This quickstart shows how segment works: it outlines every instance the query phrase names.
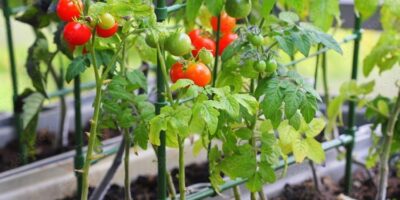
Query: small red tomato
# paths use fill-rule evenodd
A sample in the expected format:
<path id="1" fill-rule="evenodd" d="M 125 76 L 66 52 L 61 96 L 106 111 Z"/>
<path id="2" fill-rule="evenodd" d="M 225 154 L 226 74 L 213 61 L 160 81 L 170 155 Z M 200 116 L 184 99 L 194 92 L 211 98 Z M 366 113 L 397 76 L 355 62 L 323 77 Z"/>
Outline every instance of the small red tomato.
<path id="1" fill-rule="evenodd" d="M 96 32 L 99 37 L 108 38 L 108 37 L 112 37 L 118 30 L 118 23 L 115 23 L 113 27 L 109 29 L 102 29 L 100 26 L 96 26 Z"/>
<path id="2" fill-rule="evenodd" d="M 81 0 L 59 0 L 56 9 L 57 14 L 60 19 L 67 22 L 73 21 L 74 18 L 79 18 L 83 9 L 84 8 Z"/>
<path id="3" fill-rule="evenodd" d="M 219 55 L 223 55 L 222 54 L 225 48 L 231 44 L 232 42 L 238 38 L 238 35 L 233 33 L 228 33 L 230 34 L 226 34 L 222 36 L 224 37 L 220 38 L 219 53 Z"/>
<path id="4" fill-rule="evenodd" d="M 192 44 L 194 48 L 192 51 L 192 55 L 196 58 L 198 54 L 201 49 L 204 48 L 207 50 L 208 50 L 215 56 L 216 45 L 214 41 L 211 39 L 207 37 L 203 37 L 201 34 L 201 30 L 197 29 L 195 29 L 189 33 L 189 36 L 191 40 Z"/>
<path id="5" fill-rule="evenodd" d="M 75 46 L 80 45 L 82 45 L 89 41 L 91 37 L 91 30 L 87 25 L 76 22 L 68 22 L 64 28 L 63 37 L 64 35 L 64 40 L 71 45 Z"/>
<path id="6" fill-rule="evenodd" d="M 190 63 L 187 68 L 184 74 L 185 76 L 185 78 L 192 80 L 194 83 L 195 84 L 201 87 L 203 87 L 210 83 L 211 81 L 211 72 L 207 66 L 202 63 Z"/>
<path id="7" fill-rule="evenodd" d="M 170 70 L 170 77 L 172 82 L 174 83 L 180 79 L 186 78 L 185 77 L 185 73 L 183 69 L 183 64 L 179 62 L 175 62 L 177 63 L 173 64 Z"/>
<path id="8" fill-rule="evenodd" d="M 227 34 L 227 33 L 231 33 L 236 26 L 236 19 L 231 17 L 225 13 L 222 13 L 220 18 L 221 18 L 220 28 L 221 32 Z M 214 16 L 211 19 L 210 24 L 211 22 L 212 28 L 215 31 L 219 30 L 218 29 L 218 17 Z"/>

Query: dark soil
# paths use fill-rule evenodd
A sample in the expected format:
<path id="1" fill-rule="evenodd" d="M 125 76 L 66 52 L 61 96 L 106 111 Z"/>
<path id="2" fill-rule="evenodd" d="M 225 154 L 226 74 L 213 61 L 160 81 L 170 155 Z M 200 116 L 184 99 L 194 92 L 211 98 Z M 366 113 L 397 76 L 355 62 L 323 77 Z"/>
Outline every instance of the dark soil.
<path id="1" fill-rule="evenodd" d="M 296 185 L 285 185 L 283 192 L 277 197 L 272 200 L 335 200 L 342 199 L 341 196 L 343 196 L 344 180 L 342 179 L 339 184 L 333 181 L 331 177 L 321 177 L 319 186 L 320 192 L 316 191 L 312 180 L 308 180 L 300 184 Z M 372 170 L 372 174 L 376 176 L 370 179 L 365 170 L 359 168 L 353 175 L 353 180 L 352 191 L 349 196 L 354 199 L 361 200 L 374 200 L 377 190 L 377 189 L 373 181 L 377 182 L 376 174 Z M 396 176 L 396 174 L 393 170 L 390 175 L 387 193 L 387 199 L 400 199 L 400 178 Z"/>
<path id="2" fill-rule="evenodd" d="M 69 144 L 66 146 L 55 148 L 55 134 L 51 133 L 46 130 L 39 130 L 37 133 L 36 144 L 36 148 L 32 155 L 29 159 L 29 163 L 53 156 L 61 153 L 69 151 L 75 148 L 75 144 L 74 133 L 69 133 Z M 6 145 L 4 149 L 0 149 L 0 172 L 12 169 L 23 165 L 21 156 L 19 152 L 18 144 L 18 140 L 13 140 Z M 108 139 L 116 136 L 120 135 L 117 131 L 109 130 L 104 130 L 102 136 L 102 140 Z M 84 130 L 89 132 L 89 125 L 87 125 Z M 84 137 L 84 144 L 87 144 L 87 137 Z"/>
<path id="3" fill-rule="evenodd" d="M 157 186 L 157 176 L 139 176 L 137 179 L 131 182 L 131 192 L 133 199 L 138 200 L 156 200 Z M 200 164 L 192 164 L 185 167 L 186 177 L 186 185 L 189 186 L 198 183 L 205 183 L 209 182 L 208 178 L 209 176 L 208 163 L 204 163 Z M 107 200 L 119 200 L 124 199 L 124 188 L 120 186 L 113 184 L 109 189 L 104 199 Z M 172 180 L 173 178 L 174 187 L 178 189 L 178 169 L 176 168 L 171 171 Z M 65 198 L 62 200 L 77 200 L 76 193 L 74 197 Z M 90 188 L 89 195 L 93 192 L 93 188 Z M 175 191 L 179 194 L 179 190 Z"/>

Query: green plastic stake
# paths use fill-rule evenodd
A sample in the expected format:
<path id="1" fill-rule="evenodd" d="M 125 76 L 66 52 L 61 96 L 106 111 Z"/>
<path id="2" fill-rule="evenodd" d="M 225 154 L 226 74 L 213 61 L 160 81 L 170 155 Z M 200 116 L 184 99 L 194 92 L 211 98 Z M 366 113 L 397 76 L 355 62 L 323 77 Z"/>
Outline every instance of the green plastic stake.
<path id="1" fill-rule="evenodd" d="M 160 145 L 157 149 L 158 165 L 158 189 L 157 196 L 159 200 L 163 200 L 167 199 L 167 191 L 166 168 L 166 137 L 165 132 L 160 132 Z M 156 110 L 156 114 L 160 114 L 160 110 L 165 104 L 165 98 L 163 93 L 165 92 L 165 86 L 161 68 L 159 58 L 157 61 L 157 97 Z M 158 23 L 164 21 L 167 17 L 168 13 L 166 5 L 166 0 L 157 0 L 155 11 Z"/>
<path id="2" fill-rule="evenodd" d="M 83 137 L 81 117 L 81 93 L 80 80 L 80 76 L 78 75 L 74 80 L 74 99 L 75 121 L 75 139 L 76 145 L 75 149 L 76 153 L 74 159 L 74 167 L 76 170 L 80 170 L 83 168 L 84 162 L 84 157 L 82 148 L 83 146 Z M 78 171 L 75 172 L 75 173 L 77 181 L 77 195 L 80 197 L 82 193 L 82 173 Z"/>
<path id="3" fill-rule="evenodd" d="M 345 178 L 345 194 L 349 194 L 351 192 L 352 182 L 352 154 L 354 146 L 354 139 L 356 127 L 354 126 L 355 124 L 355 106 L 356 106 L 354 102 L 350 101 L 349 104 L 349 115 L 346 133 L 347 134 L 353 137 L 353 138 L 352 142 L 347 145 L 346 146 L 346 155 Z M 356 81 L 357 77 L 358 69 L 359 53 L 360 43 L 362 34 L 361 31 L 361 21 L 360 17 L 356 16 L 355 17 L 354 33 L 358 36 L 354 41 L 353 59 L 352 66 L 352 70 L 351 79 Z"/>
<path id="4" fill-rule="evenodd" d="M 21 108 L 17 108 L 18 88 L 18 81 L 16 69 L 16 65 L 15 58 L 13 42 L 11 25 L 10 24 L 10 10 L 11 12 L 8 2 L 8 0 L 3 0 L 3 12 L 5 20 L 6 25 L 6 29 L 8 48 L 10 62 L 11 72 L 12 85 L 13 91 L 13 107 L 15 127 L 16 132 L 19 139 L 19 149 L 23 164 L 27 163 L 27 151 L 26 147 L 21 138 L 22 130 L 22 123 L 20 113 Z"/>

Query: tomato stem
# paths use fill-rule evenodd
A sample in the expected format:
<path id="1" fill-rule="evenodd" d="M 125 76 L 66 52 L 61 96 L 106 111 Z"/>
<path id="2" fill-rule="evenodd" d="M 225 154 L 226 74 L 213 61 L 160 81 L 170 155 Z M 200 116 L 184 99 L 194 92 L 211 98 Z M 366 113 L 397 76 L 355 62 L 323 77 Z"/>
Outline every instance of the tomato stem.
<path id="1" fill-rule="evenodd" d="M 124 164 L 124 184 L 125 200 L 131 200 L 130 185 L 129 167 L 130 153 L 131 138 L 130 136 L 129 129 L 126 128 L 124 131 L 124 135 L 125 139 L 124 141 L 125 145 L 125 149 Z"/>
<path id="2" fill-rule="evenodd" d="M 184 153 L 184 138 L 180 138 L 182 137 L 178 135 L 179 154 L 179 186 L 180 196 L 180 200 L 184 200 L 186 199 L 185 194 L 185 170 Z"/>

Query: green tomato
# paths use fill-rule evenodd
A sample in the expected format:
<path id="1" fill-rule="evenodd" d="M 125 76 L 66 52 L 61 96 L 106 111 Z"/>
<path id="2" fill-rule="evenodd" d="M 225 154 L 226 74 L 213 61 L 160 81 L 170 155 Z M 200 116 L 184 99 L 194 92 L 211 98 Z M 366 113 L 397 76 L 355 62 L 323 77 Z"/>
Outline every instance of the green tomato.
<path id="1" fill-rule="evenodd" d="M 247 38 L 252 45 L 257 46 L 262 46 L 264 41 L 264 39 L 261 35 L 257 35 L 249 34 Z"/>
<path id="2" fill-rule="evenodd" d="M 264 72 L 266 69 L 267 65 L 265 61 L 261 60 L 256 62 L 255 61 L 253 68 L 254 66 L 254 69 L 258 72 Z"/>
<path id="3" fill-rule="evenodd" d="M 149 34 L 145 37 L 145 41 L 148 46 L 152 48 L 157 48 L 157 44 L 158 40 L 153 34 Z"/>
<path id="4" fill-rule="evenodd" d="M 187 54 L 191 52 L 192 50 L 191 40 L 189 36 L 187 34 L 176 32 L 178 33 L 174 33 L 167 38 L 164 45 L 165 50 L 166 50 L 175 56 L 182 56 Z"/>
<path id="5" fill-rule="evenodd" d="M 207 65 L 213 62 L 214 57 L 213 57 L 212 53 L 204 48 L 202 48 L 199 53 L 199 58 L 203 63 Z"/>
<path id="6" fill-rule="evenodd" d="M 251 0 L 227 0 L 225 4 L 225 9 L 227 14 L 232 17 L 237 18 L 243 18 L 247 17 L 250 13 L 252 8 Z"/>
<path id="7" fill-rule="evenodd" d="M 270 74 L 275 72 L 276 71 L 278 66 L 276 61 L 273 59 L 271 59 L 267 62 L 266 67 L 266 72 Z"/>
<path id="8" fill-rule="evenodd" d="M 115 20 L 113 16 L 109 13 L 103 13 L 103 14 L 99 16 L 99 20 L 100 20 L 99 24 L 98 24 L 101 29 L 107 30 L 112 28 L 115 24 Z"/>

